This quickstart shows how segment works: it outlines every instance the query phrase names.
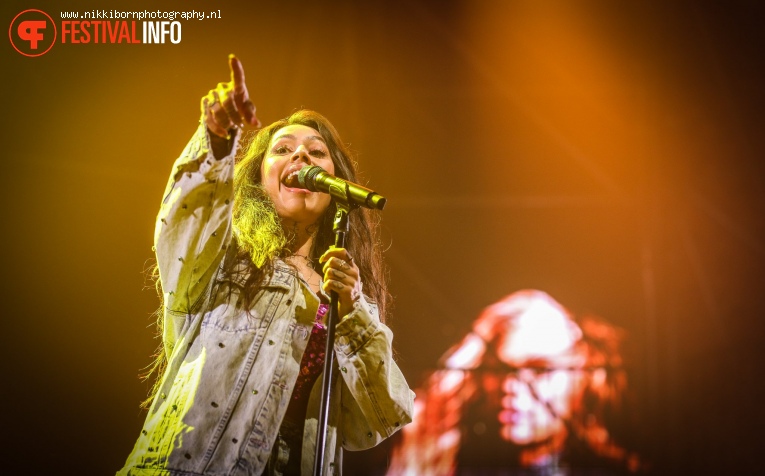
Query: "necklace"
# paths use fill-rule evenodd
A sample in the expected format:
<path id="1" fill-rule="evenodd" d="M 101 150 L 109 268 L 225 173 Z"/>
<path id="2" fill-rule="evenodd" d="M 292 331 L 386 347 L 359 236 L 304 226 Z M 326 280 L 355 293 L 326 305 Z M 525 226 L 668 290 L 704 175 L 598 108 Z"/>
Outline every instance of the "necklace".
<path id="1" fill-rule="evenodd" d="M 294 254 L 289 257 L 296 257 L 301 258 L 306 261 L 306 262 L 312 266 L 314 263 L 314 259 L 308 256 L 299 254 Z"/>
<path id="2" fill-rule="evenodd" d="M 305 262 L 307 266 L 305 270 L 301 270 L 299 265 L 295 265 L 306 283 L 314 289 L 318 289 L 321 285 L 321 275 L 313 269 L 314 261 L 311 257 L 304 255 L 296 254 L 292 254 L 288 258 L 302 258 Z M 316 282 L 312 282 L 315 277 Z"/>

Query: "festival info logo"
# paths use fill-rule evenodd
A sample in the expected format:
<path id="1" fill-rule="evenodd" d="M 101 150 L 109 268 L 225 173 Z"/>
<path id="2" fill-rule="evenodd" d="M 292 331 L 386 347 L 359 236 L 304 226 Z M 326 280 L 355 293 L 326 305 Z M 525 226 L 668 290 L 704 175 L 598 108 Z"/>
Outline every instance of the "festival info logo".
<path id="1" fill-rule="evenodd" d="M 56 27 L 51 17 L 46 13 L 40 10 L 30 9 L 18 14 L 11 23 L 9 31 L 10 40 L 15 49 L 21 54 L 30 57 L 35 57 L 40 56 L 48 52 L 55 42 L 57 34 Z"/>

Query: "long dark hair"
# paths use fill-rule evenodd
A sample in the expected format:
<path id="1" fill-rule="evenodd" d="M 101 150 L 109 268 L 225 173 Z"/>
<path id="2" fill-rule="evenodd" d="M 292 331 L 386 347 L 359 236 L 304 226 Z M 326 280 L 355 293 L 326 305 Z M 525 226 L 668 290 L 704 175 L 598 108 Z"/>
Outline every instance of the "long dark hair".
<path id="1" fill-rule="evenodd" d="M 322 136 L 329 150 L 335 169 L 335 176 L 354 182 L 358 181 L 355 163 L 350 152 L 331 123 L 321 114 L 308 110 L 298 110 L 288 117 L 273 123 L 255 133 L 237 157 L 234 180 L 234 194 L 233 221 L 240 260 L 248 257 L 252 264 L 246 287 L 255 289 L 272 270 L 275 259 L 291 256 L 292 252 L 289 248 L 290 238 L 280 227 L 273 205 L 262 187 L 261 166 L 273 136 L 281 129 L 290 125 L 301 125 L 313 128 Z M 359 268 L 364 294 L 377 305 L 381 320 L 385 321 L 385 313 L 389 298 L 387 287 L 387 274 L 383 263 L 378 228 L 379 216 L 366 209 L 355 209 L 349 215 L 349 232 L 347 238 L 347 249 Z M 337 208 L 333 200 L 319 221 L 309 258 L 315 270 L 322 275 L 319 257 L 334 243 L 333 220 Z"/>

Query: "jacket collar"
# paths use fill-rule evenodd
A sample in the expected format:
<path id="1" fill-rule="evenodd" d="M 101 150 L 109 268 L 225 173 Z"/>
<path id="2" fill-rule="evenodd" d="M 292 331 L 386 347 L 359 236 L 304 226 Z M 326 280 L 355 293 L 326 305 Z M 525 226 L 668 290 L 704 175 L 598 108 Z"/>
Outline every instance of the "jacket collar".
<path id="1" fill-rule="evenodd" d="M 273 272 L 264 279 L 263 287 L 279 288 L 287 290 L 291 289 L 294 281 L 297 279 L 297 271 L 278 258 L 274 263 Z"/>

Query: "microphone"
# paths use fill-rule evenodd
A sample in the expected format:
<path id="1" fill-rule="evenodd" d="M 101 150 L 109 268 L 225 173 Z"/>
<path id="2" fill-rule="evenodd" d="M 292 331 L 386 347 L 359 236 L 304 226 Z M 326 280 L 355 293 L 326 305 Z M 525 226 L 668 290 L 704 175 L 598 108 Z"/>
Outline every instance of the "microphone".
<path id="1" fill-rule="evenodd" d="M 321 192 L 329 194 L 335 199 L 367 208 L 383 210 L 387 199 L 376 192 L 354 183 L 332 175 L 322 168 L 318 166 L 305 166 L 299 171 L 298 178 L 301 187 L 314 192 Z"/>

